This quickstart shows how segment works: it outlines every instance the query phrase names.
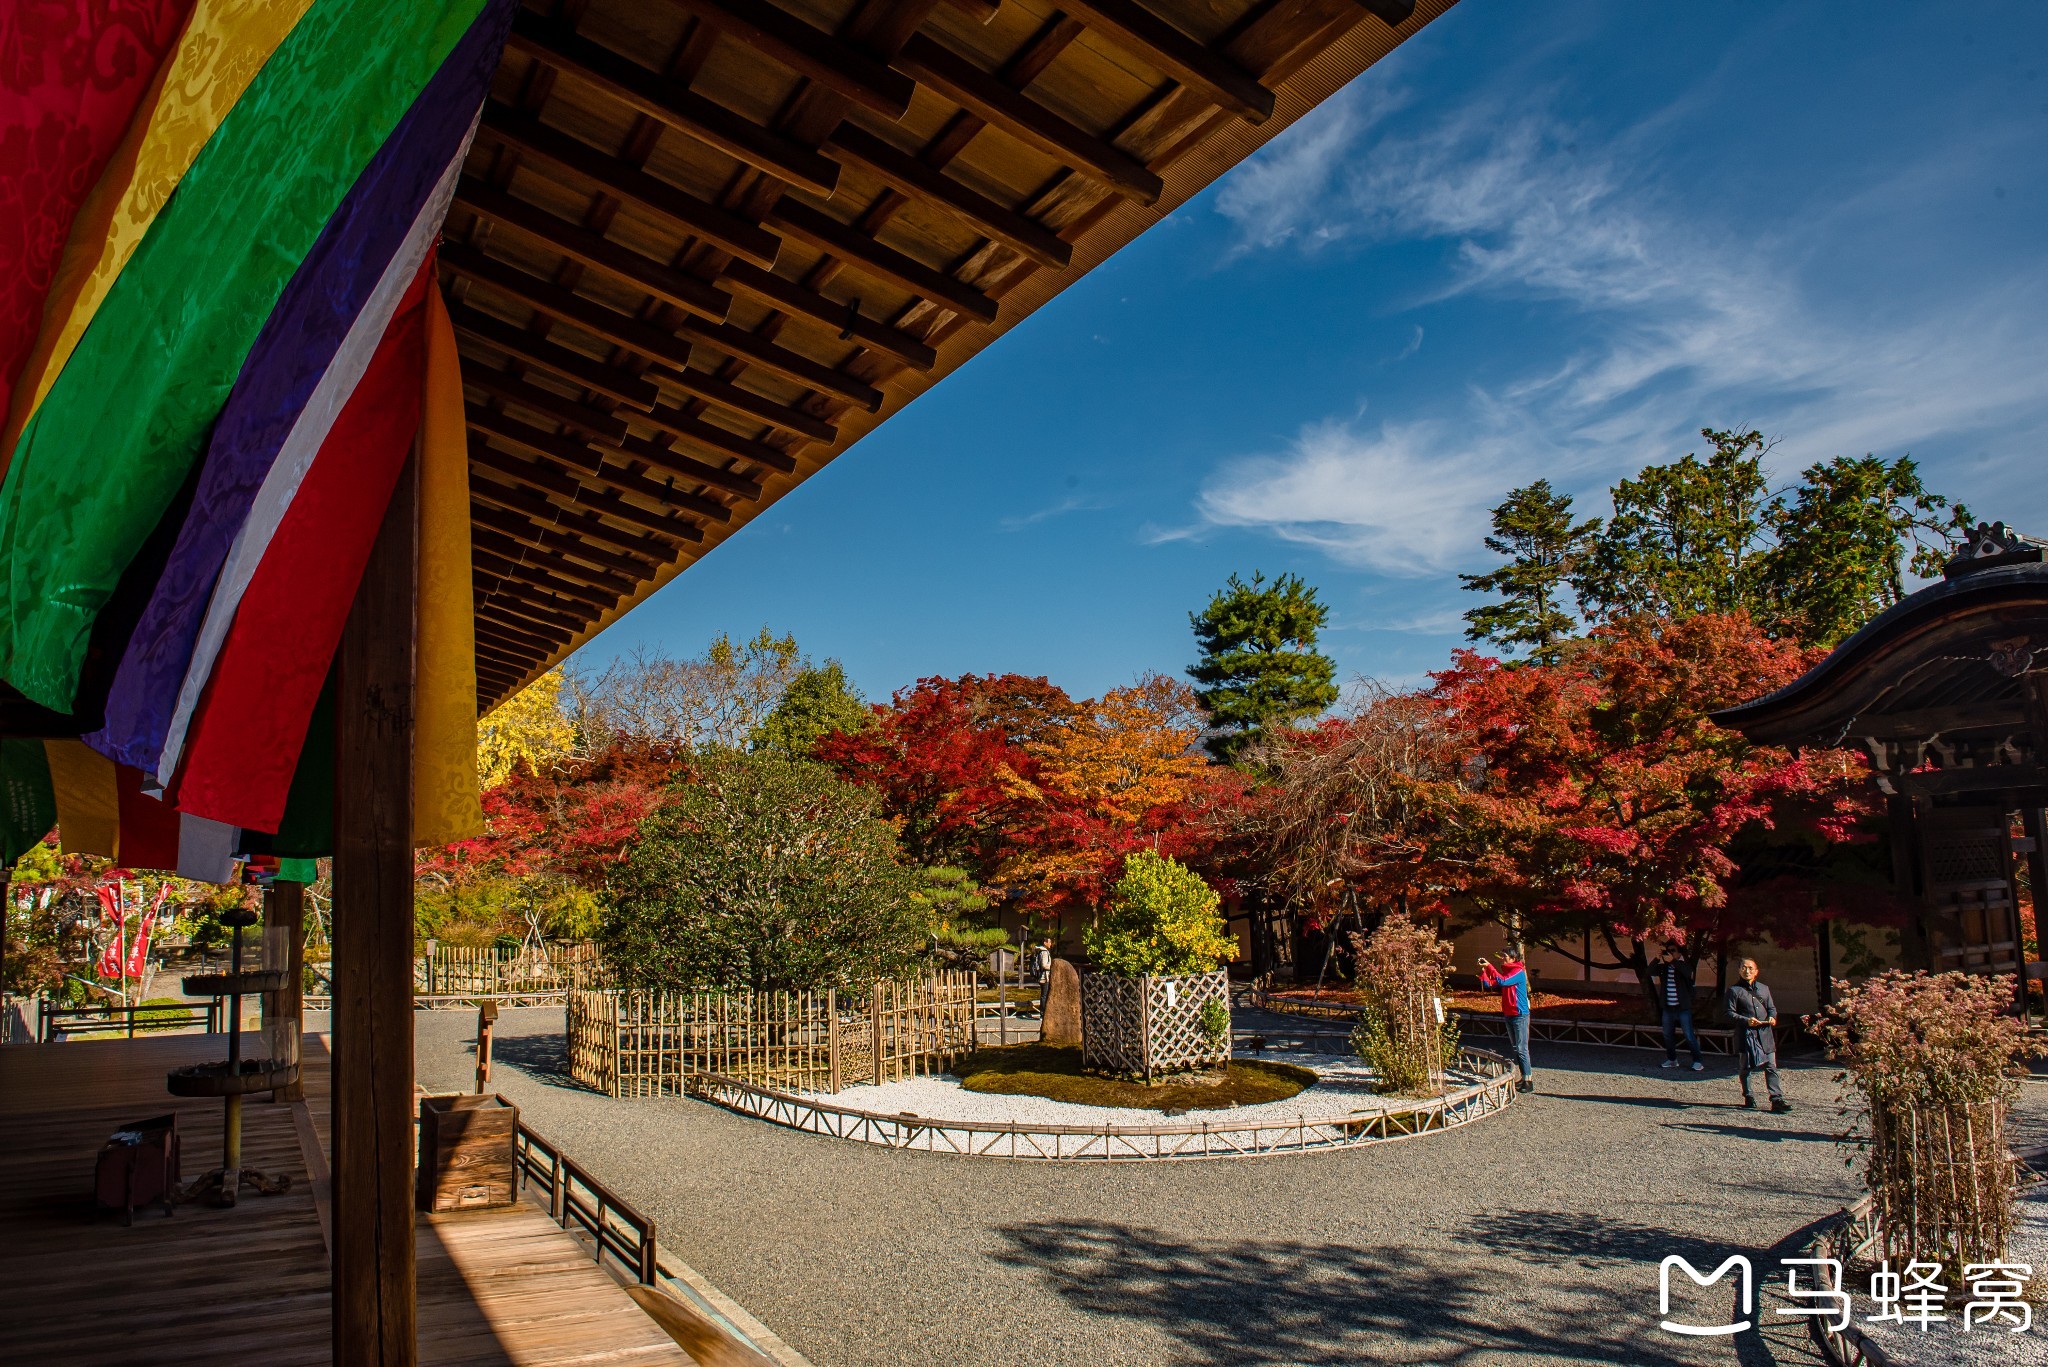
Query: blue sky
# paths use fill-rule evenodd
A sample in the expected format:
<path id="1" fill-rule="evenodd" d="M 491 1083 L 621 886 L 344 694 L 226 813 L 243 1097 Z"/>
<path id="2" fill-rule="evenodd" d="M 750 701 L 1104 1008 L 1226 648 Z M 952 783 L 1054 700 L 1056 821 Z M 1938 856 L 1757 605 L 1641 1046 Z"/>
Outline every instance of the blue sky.
<path id="1" fill-rule="evenodd" d="M 1325 644 L 1344 674 L 1410 682 L 1445 661 L 1474 602 L 1455 574 L 1487 567 L 1485 514 L 1510 487 L 1544 476 L 1599 514 L 1613 479 L 1700 447 L 1699 427 L 1752 424 L 1775 438 L 1778 477 L 1835 454 L 1914 454 L 1934 488 L 2024 528 L 2048 527 L 2048 4 L 1979 1 L 1950 12 L 1897 3 L 1653 5 L 1465 0 L 1400 50 L 806 483 L 590 647 L 593 664 L 640 643 L 690 655 L 718 632 L 791 631 L 814 658 L 839 658 L 873 699 L 930 674 L 1040 673 L 1080 695 L 1193 662 L 1187 616 L 1233 571 L 1297 572 L 1319 587 L 1334 616 Z"/>

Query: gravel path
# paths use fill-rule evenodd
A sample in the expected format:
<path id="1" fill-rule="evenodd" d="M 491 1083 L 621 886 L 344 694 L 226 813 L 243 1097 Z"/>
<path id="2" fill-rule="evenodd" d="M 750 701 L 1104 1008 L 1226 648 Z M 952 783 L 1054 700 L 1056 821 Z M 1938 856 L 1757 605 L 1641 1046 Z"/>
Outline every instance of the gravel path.
<path id="1" fill-rule="evenodd" d="M 889 1150 L 791 1131 L 687 1099 L 612 1101 L 566 1085 L 559 1009 L 508 1011 L 497 1027 L 498 1084 L 536 1128 L 657 1219 L 667 1245 L 823 1367 L 913 1364 L 1319 1364 L 1744 1363 L 1811 1362 L 1802 1335 L 1775 1324 L 1738 1340 L 1680 1340 L 1657 1329 L 1657 1263 L 1673 1252 L 1706 1269 L 1736 1250 L 1756 1256 L 1764 1282 L 1804 1229 L 1853 1197 L 1853 1177 L 1835 1144 L 1832 1070 L 1817 1061 L 1787 1068 L 1792 1115 L 1744 1112 L 1725 1064 L 1703 1074 L 1660 1072 L 1654 1052 L 1537 1045 L 1540 1090 L 1501 1116 L 1445 1134 L 1352 1151 L 1176 1164 L 1022 1164 Z M 418 1015 L 421 1082 L 433 1088 L 471 1085 L 473 1018 L 462 1012 Z M 2022 1127 L 2041 1134 L 2048 1093 L 2030 1087 Z M 1277 1047 L 1294 1023 L 1259 1024 Z"/>

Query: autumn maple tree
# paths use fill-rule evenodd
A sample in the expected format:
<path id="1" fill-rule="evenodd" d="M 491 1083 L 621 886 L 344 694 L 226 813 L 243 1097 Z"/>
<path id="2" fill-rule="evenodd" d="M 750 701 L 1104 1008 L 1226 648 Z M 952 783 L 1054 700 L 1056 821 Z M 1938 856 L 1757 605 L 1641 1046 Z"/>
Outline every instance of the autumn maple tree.
<path id="1" fill-rule="evenodd" d="M 1463 758 L 1459 771 L 1420 786 L 1416 797 L 1431 808 L 1430 857 L 1463 868 L 1463 895 L 1480 911 L 1575 956 L 1588 934 L 1606 946 L 1614 966 L 1633 967 L 1646 979 L 1651 941 L 1671 940 L 1695 953 L 1743 941 L 1802 942 L 1828 903 L 1809 888 L 1803 915 L 1787 916 L 1783 887 L 1752 897 L 1732 846 L 1758 837 L 1831 846 L 1857 840 L 1870 807 L 1862 759 L 1850 752 L 1810 750 L 1795 756 L 1712 724 L 1707 714 L 1787 683 L 1812 663 L 1815 652 L 1768 636 L 1740 612 L 1669 619 L 1632 616 L 1601 626 L 1553 665 L 1510 666 L 1470 651 L 1460 652 L 1429 693 Z"/>

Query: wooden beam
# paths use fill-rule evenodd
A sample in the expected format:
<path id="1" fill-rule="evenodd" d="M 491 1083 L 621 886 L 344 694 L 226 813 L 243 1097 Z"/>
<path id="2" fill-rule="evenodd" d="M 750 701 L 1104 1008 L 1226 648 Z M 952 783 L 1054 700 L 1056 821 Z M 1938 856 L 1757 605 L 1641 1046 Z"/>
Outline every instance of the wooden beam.
<path id="1" fill-rule="evenodd" d="M 774 6 L 754 3 L 739 11 L 726 0 L 668 0 L 672 4 L 734 37 L 738 41 L 819 85 L 894 122 L 906 112 L 915 87 L 913 82 L 867 53 L 847 45 Z"/>
<path id="2" fill-rule="evenodd" d="M 596 188 L 672 221 L 688 234 L 710 242 L 740 258 L 769 268 L 779 256 L 780 244 L 773 235 L 646 172 L 634 163 L 607 153 L 543 123 L 536 117 L 494 102 L 486 107 L 481 132 Z"/>
<path id="3" fill-rule="evenodd" d="M 464 385 L 563 423 L 590 437 L 614 441 L 623 440 L 628 427 L 622 419 L 503 372 L 479 365 L 463 366 L 461 377 Z"/>
<path id="4" fill-rule="evenodd" d="M 813 440 L 836 441 L 838 429 L 814 415 L 754 393 L 706 371 L 691 367 L 663 369 L 658 376 L 673 386 L 723 408 Z M 634 418 L 652 422 L 659 406 L 645 414 L 635 414 Z"/>
<path id="5" fill-rule="evenodd" d="M 467 305 L 450 302 L 450 314 L 458 331 L 504 354 L 540 368 L 574 386 L 597 392 L 635 409 L 651 409 L 659 399 L 659 391 L 652 382 L 530 332 Z"/>
<path id="6" fill-rule="evenodd" d="M 471 406 L 468 419 L 472 429 L 542 458 L 538 464 L 471 443 L 471 462 L 497 472 L 664 535 L 681 536 L 689 524 L 678 522 L 671 513 L 647 510 L 615 499 L 599 503 L 600 494 L 586 486 L 585 480 L 615 494 L 632 494 L 666 507 L 723 522 L 731 520 L 731 508 L 717 500 L 680 491 L 627 470 L 607 470 L 600 453 L 530 427 L 504 415 Z"/>
<path id="7" fill-rule="evenodd" d="M 1062 269 L 1070 265 L 1073 247 L 1041 224 L 982 195 L 929 164 L 902 151 L 876 135 L 849 122 L 841 125 L 826 142 L 822 150 L 843 164 L 860 167 L 903 194 L 943 208 L 969 226 L 1048 268 Z"/>
<path id="8" fill-rule="evenodd" d="M 973 287 L 889 247 L 849 225 L 786 196 L 770 212 L 769 221 L 781 231 L 843 260 L 855 269 L 943 305 L 978 321 L 992 324 L 998 316 L 998 302 Z"/>
<path id="9" fill-rule="evenodd" d="M 332 1158 L 332 1317 L 336 1363 L 413 1364 L 417 1359 L 415 1250 L 413 1222 L 413 1046 L 412 969 L 414 944 L 412 764 L 417 532 L 417 459 L 409 457 L 387 510 L 344 629 L 337 656 L 333 885 Z"/>
<path id="10" fill-rule="evenodd" d="M 793 473 L 796 467 L 795 459 L 786 451 L 759 441 L 741 437 L 726 429 L 701 421 L 672 405 L 659 405 L 644 414 L 634 414 L 636 418 L 676 439 L 715 456 L 730 456 L 783 473 Z M 829 429 L 832 438 L 836 438 L 836 430 Z"/>
<path id="11" fill-rule="evenodd" d="M 837 328 L 842 340 L 854 341 L 881 352 L 923 373 L 937 367 L 936 351 L 908 333 L 860 313 L 858 303 L 841 303 L 786 278 L 735 260 L 726 266 L 720 279 L 723 284 L 783 310 Z"/>
<path id="12" fill-rule="evenodd" d="M 560 630 L 580 633 L 593 617 L 560 610 L 543 604 L 530 588 L 515 581 L 505 580 L 480 570 L 473 572 L 472 585 L 478 613 L 494 610 Z"/>
<path id="13" fill-rule="evenodd" d="M 518 623 L 507 621 L 496 615 L 499 610 L 494 608 L 480 611 L 476 621 L 476 628 L 479 634 L 492 636 L 503 646 L 515 649 L 535 649 L 545 653 L 569 644 L 575 633 L 537 623 Z"/>
<path id="14" fill-rule="evenodd" d="M 507 46 L 590 84 L 628 108 L 722 152 L 736 160 L 829 198 L 836 188 L 838 168 L 827 159 L 666 78 L 577 33 L 574 26 L 522 9 L 516 14 Z"/>
<path id="15" fill-rule="evenodd" d="M 575 508 L 534 491 L 535 485 L 529 479 L 506 473 L 496 467 L 509 458 L 486 451 L 471 453 L 471 498 L 491 503 L 546 525 L 570 529 L 631 554 L 639 554 L 665 564 L 673 559 L 673 553 L 660 553 L 648 544 L 650 534 L 680 544 L 702 541 L 703 531 L 691 524 L 670 521 L 663 529 L 634 530 L 615 527 L 597 515 L 599 510 L 612 517 L 611 508 L 591 509 L 579 499 Z M 486 471 L 514 484 L 474 477 Z M 478 459 L 487 454 L 496 456 L 490 461 Z"/>
<path id="16" fill-rule="evenodd" d="M 728 315 L 732 297 L 703 281 L 636 252 L 597 233 L 556 216 L 472 178 L 462 178 L 455 202 L 497 224 L 509 227 L 582 264 L 619 279 L 670 305 L 722 322 Z"/>
<path id="17" fill-rule="evenodd" d="M 1255 124 L 1263 123 L 1274 112 L 1274 94 L 1250 75 L 1133 0 L 1058 0 L 1058 8 L 1111 38 L 1182 85 Z"/>
<path id="18" fill-rule="evenodd" d="M 715 378 L 700 381 L 690 367 L 692 338 L 729 354 L 739 348 L 730 335 L 740 330 L 686 319 L 681 324 L 687 336 L 680 336 L 532 274 L 510 263 L 486 255 L 473 246 L 447 243 L 439 256 L 446 269 L 492 288 L 527 306 L 679 372 L 673 382 L 706 398 L 771 421 L 795 411 Z M 855 402 L 881 401 L 878 390 L 788 352 L 779 369 L 804 369 L 807 383 L 830 389 Z M 783 350 L 750 337 L 750 349 L 765 352 Z M 749 356 L 757 365 L 767 362 Z"/>
<path id="19" fill-rule="evenodd" d="M 477 519 L 472 508 L 473 550 L 481 550 L 514 567 L 509 577 L 541 576 L 541 583 L 557 586 L 555 591 L 569 594 L 576 585 L 592 594 L 608 597 L 597 606 L 609 611 L 617 602 L 637 591 L 643 581 L 637 570 L 625 574 L 578 564 L 565 564 L 543 545 L 523 540 L 506 530 L 490 517 Z"/>
<path id="20" fill-rule="evenodd" d="M 613 453 L 622 461 L 638 461 L 681 479 L 725 490 L 752 501 L 762 496 L 762 484 L 741 473 L 681 454 L 647 439 L 629 436 L 612 445 L 617 449 Z"/>
<path id="21" fill-rule="evenodd" d="M 892 64 L 994 126 L 1146 206 L 1155 203 L 1163 192 L 1162 180 L 1133 157 L 1080 128 L 922 33 L 912 36 Z"/>
<path id="22" fill-rule="evenodd" d="M 869 412 L 879 411 L 884 401 L 881 391 L 858 379 L 734 325 L 684 318 L 678 328 L 683 335 L 693 337 L 733 358 L 820 391 L 841 397 Z"/>
<path id="23" fill-rule="evenodd" d="M 608 593 L 584 584 L 549 575 L 547 571 L 485 550 L 479 545 L 472 545 L 473 576 L 490 576 L 494 582 L 493 592 L 506 594 L 517 593 L 532 603 L 545 605 L 581 620 L 588 620 L 607 611 L 615 605 L 627 590 Z"/>
<path id="24" fill-rule="evenodd" d="M 488 638 L 478 640 L 477 646 L 479 659 L 493 661 L 500 665 L 509 674 L 519 674 L 536 668 L 554 652 L 550 650 L 531 651 L 514 649 L 500 645 Z"/>
<path id="25" fill-rule="evenodd" d="M 985 25 L 993 21 L 1000 12 L 1000 0 L 946 0 L 950 6 L 976 22 Z"/>
<path id="26" fill-rule="evenodd" d="M 642 547 L 636 554 L 628 554 L 595 545 L 573 531 L 562 529 L 573 521 L 565 516 L 559 520 L 553 515 L 561 510 L 538 500 L 521 503 L 516 511 L 504 496 L 486 500 L 476 497 L 473 488 L 490 482 L 479 480 L 473 482 L 471 521 L 549 555 L 555 562 L 567 557 L 634 578 L 636 588 L 653 577 L 657 565 L 650 563 L 652 555 Z M 548 520 L 536 523 L 523 510 L 542 504 L 541 516 Z M 549 567 L 569 574 L 575 567 L 566 563 L 551 563 Z M 492 486 L 499 494 L 516 493 Z"/>

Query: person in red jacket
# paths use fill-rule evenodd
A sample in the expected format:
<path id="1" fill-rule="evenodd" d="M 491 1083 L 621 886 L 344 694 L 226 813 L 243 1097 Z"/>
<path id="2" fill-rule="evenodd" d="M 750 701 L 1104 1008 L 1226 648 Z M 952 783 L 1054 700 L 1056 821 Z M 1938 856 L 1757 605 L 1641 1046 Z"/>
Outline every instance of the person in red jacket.
<path id="1" fill-rule="evenodd" d="M 1526 1093 L 1535 1091 L 1529 1044 L 1529 997 L 1526 965 L 1518 958 L 1511 955 L 1505 957 L 1498 968 L 1485 956 L 1479 958 L 1482 986 L 1500 989 L 1503 1016 L 1511 1050 L 1520 1071 L 1519 1091 Z"/>

